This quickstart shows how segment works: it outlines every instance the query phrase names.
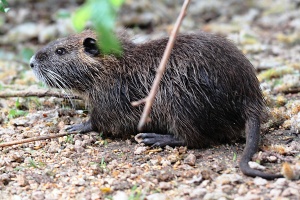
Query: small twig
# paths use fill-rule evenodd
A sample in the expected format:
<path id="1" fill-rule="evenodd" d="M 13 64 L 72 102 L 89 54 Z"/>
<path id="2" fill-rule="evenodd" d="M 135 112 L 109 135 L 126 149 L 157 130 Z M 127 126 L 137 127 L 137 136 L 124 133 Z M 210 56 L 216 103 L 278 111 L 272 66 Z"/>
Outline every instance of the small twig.
<path id="1" fill-rule="evenodd" d="M 284 90 L 280 91 L 281 92 L 285 94 L 292 94 L 299 93 L 300 92 L 300 88 L 298 87 L 296 88 L 288 88 Z"/>
<path id="2" fill-rule="evenodd" d="M 147 97 L 141 100 L 136 102 L 132 102 L 132 105 L 138 105 L 145 102 L 145 106 L 138 125 L 138 130 L 141 131 L 146 122 L 149 121 L 149 117 L 148 117 L 151 110 L 152 105 L 155 98 L 156 93 L 157 93 L 160 82 L 161 79 L 165 70 L 167 62 L 170 56 L 172 48 L 173 48 L 176 37 L 177 34 L 182 21 L 186 13 L 187 8 L 190 2 L 190 0 L 185 0 L 185 1 L 181 9 L 181 11 L 178 17 L 173 29 L 171 33 L 165 50 L 162 59 L 158 68 L 157 71 L 153 84 L 149 93 Z"/>
<path id="3" fill-rule="evenodd" d="M 20 144 L 32 142 L 37 141 L 44 140 L 48 139 L 61 137 L 73 134 L 77 134 L 79 132 L 65 132 L 67 133 L 55 134 L 48 135 L 42 136 L 38 136 L 30 138 L 24 139 L 21 140 L 8 142 L 0 143 L 0 147 L 4 147 Z"/>
<path id="4" fill-rule="evenodd" d="M 131 102 L 132 106 L 136 106 L 146 103 L 146 99 L 145 98 L 137 101 Z"/>
<path id="5" fill-rule="evenodd" d="M 15 91 L 9 90 L 1 91 L 0 94 L 0 98 L 20 97 L 44 97 L 48 96 L 51 97 L 68 98 L 75 99 L 79 99 L 81 98 L 77 96 L 67 95 L 63 93 L 51 90 L 35 89 L 37 90 L 31 90 Z"/>

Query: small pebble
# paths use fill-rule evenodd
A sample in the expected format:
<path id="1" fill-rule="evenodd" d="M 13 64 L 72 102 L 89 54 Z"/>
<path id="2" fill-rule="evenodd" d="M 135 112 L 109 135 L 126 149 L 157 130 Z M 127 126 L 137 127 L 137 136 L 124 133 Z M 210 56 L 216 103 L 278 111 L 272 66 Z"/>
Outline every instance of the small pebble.
<path id="1" fill-rule="evenodd" d="M 179 147 L 178 152 L 181 154 L 183 154 L 187 152 L 187 147 Z"/>
<path id="2" fill-rule="evenodd" d="M 162 159 L 161 161 L 161 165 L 164 167 L 172 165 L 171 164 L 171 162 L 170 161 L 166 159 Z"/>
<path id="3" fill-rule="evenodd" d="M 260 196 L 256 194 L 247 193 L 247 194 L 244 198 L 244 199 L 251 200 L 261 200 L 261 196 Z"/>
<path id="4" fill-rule="evenodd" d="M 193 198 L 198 198 L 202 197 L 208 192 L 207 189 L 203 188 L 198 186 L 199 187 L 197 187 L 191 191 L 193 192 L 190 193 L 190 197 Z"/>
<path id="5" fill-rule="evenodd" d="M 128 196 L 125 192 L 121 191 L 117 191 L 116 194 L 111 198 L 114 200 L 127 200 L 130 198 Z"/>
<path id="6" fill-rule="evenodd" d="M 238 190 L 238 194 L 241 195 L 243 195 L 247 193 L 248 189 L 246 185 L 241 185 Z"/>
<path id="7" fill-rule="evenodd" d="M 242 177 L 240 175 L 236 174 L 223 174 L 219 176 L 218 176 L 215 181 L 216 181 L 217 184 L 226 185 L 224 184 L 237 183 L 242 182 Z"/>
<path id="8" fill-rule="evenodd" d="M 272 189 L 270 192 L 271 197 L 276 198 L 278 198 L 280 195 L 282 191 L 281 189 Z"/>
<path id="9" fill-rule="evenodd" d="M 149 148 L 145 146 L 139 146 L 139 148 L 138 146 L 134 152 L 135 155 L 139 155 L 145 152 L 145 151 Z"/>
<path id="10" fill-rule="evenodd" d="M 166 194 L 160 193 L 156 193 L 149 195 L 145 198 L 148 200 L 167 200 L 168 199 Z"/>
<path id="11" fill-rule="evenodd" d="M 176 163 L 179 159 L 178 155 L 174 154 L 172 154 L 167 157 L 167 158 L 172 164 Z"/>
<path id="12" fill-rule="evenodd" d="M 23 152 L 22 154 L 18 152 L 15 152 L 11 157 L 11 161 L 14 162 L 20 163 L 24 161 Z"/>
<path id="13" fill-rule="evenodd" d="M 294 188 L 289 188 L 285 189 L 282 193 L 282 196 L 287 197 L 294 195 L 292 196 L 298 196 L 299 198 L 299 190 L 298 190 Z"/>
<path id="14" fill-rule="evenodd" d="M 45 196 L 43 192 L 41 191 L 33 191 L 32 194 L 31 198 L 33 199 L 31 200 L 44 200 L 45 198 Z"/>
<path id="15" fill-rule="evenodd" d="M 207 193 L 203 198 L 203 200 L 205 200 L 218 199 L 218 200 L 222 198 L 227 196 L 225 193 L 216 191 L 217 192 Z"/>
<path id="16" fill-rule="evenodd" d="M 284 188 L 288 183 L 288 181 L 284 178 L 279 178 L 279 180 L 278 178 L 274 184 L 276 188 Z"/>
<path id="17" fill-rule="evenodd" d="M 191 183 L 200 183 L 203 179 L 202 175 L 201 174 L 198 176 L 194 175 L 192 179 L 193 180 L 189 180 L 186 182 Z"/>
<path id="18" fill-rule="evenodd" d="M 7 185 L 11 179 L 10 180 L 10 175 L 6 173 L 4 173 L 0 175 L 0 182 L 1 182 L 5 185 Z"/>
<path id="19" fill-rule="evenodd" d="M 197 157 L 193 154 L 190 154 L 184 159 L 184 163 L 190 165 L 191 166 L 195 166 L 196 158 Z"/>
<path id="20" fill-rule="evenodd" d="M 85 180 L 82 178 L 75 178 L 77 179 L 73 178 L 75 179 L 70 183 L 74 184 L 72 185 L 81 186 L 85 184 Z"/>
<path id="21" fill-rule="evenodd" d="M 249 164 L 249 166 L 253 169 L 264 170 L 267 168 L 261 165 L 256 162 L 251 161 L 247 163 Z"/>
<path id="22" fill-rule="evenodd" d="M 17 177 L 17 181 L 19 186 L 24 187 L 29 184 L 27 179 L 26 179 L 25 175 L 20 175 L 18 176 Z"/>
<path id="23" fill-rule="evenodd" d="M 267 184 L 269 182 L 267 180 L 260 177 L 255 177 L 253 180 L 254 184 L 258 186 L 262 186 Z"/>
<path id="24" fill-rule="evenodd" d="M 171 183 L 167 182 L 159 182 L 159 186 L 158 187 L 163 190 L 167 190 L 172 188 L 172 187 Z"/>
<path id="25" fill-rule="evenodd" d="M 268 159 L 269 161 L 274 163 L 275 162 L 277 161 L 277 157 L 275 156 L 269 156 Z"/>

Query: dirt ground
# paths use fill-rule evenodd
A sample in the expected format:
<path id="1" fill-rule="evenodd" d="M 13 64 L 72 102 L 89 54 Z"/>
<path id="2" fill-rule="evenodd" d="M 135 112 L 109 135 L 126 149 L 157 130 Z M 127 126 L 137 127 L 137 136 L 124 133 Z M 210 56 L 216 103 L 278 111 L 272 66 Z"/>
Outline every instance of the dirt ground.
<path id="1" fill-rule="evenodd" d="M 222 1 L 199 1 L 193 0 L 190 6 L 180 32 L 190 32 L 202 30 L 225 35 L 234 42 L 254 65 L 270 111 L 270 117 L 262 126 L 262 138 L 259 152 L 253 157 L 255 167 L 267 172 L 278 173 L 283 169 L 287 177 L 271 181 L 260 178 L 245 177 L 237 167 L 244 147 L 244 142 L 215 146 L 205 149 L 189 149 L 182 147 L 161 149 L 145 147 L 136 143 L 133 136 L 129 138 L 108 138 L 99 133 L 78 134 L 0 148 L 0 199 L 35 199 L 103 199 L 128 200 L 181 199 L 185 200 L 200 199 L 254 199 L 300 199 L 300 179 L 289 180 L 291 168 L 295 174 L 300 173 L 300 72 L 300 2 L 296 0 L 284 0 L 240 1 L 236 0 Z M 71 15 L 82 1 L 50 1 L 10 0 L 9 4 L 10 10 L 7 14 L 0 13 L 0 96 L 16 91 L 47 89 L 36 80 L 28 64 L 31 55 L 38 49 L 53 39 L 73 33 Z M 85 103 L 80 100 L 73 100 L 72 105 L 67 99 L 52 97 L 0 98 L 0 142 L 13 141 L 38 136 L 61 133 L 71 124 L 78 123 L 88 118 Z M 117 23 L 118 29 L 125 29 L 129 36 L 137 43 L 162 37 L 169 33 L 181 7 L 182 1 L 159 0 L 151 1 L 128 1 L 122 8 Z"/>

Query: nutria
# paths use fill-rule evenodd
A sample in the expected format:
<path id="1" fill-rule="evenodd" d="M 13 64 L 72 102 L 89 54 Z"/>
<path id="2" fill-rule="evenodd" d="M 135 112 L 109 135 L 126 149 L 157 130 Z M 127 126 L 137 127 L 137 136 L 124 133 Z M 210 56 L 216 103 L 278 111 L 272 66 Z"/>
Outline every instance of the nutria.
<path id="1" fill-rule="evenodd" d="M 240 162 L 240 169 L 245 174 L 253 177 L 258 176 L 268 179 L 273 179 L 283 176 L 264 173 L 249 167 L 248 162 L 257 151 L 260 133 L 260 123 L 265 113 L 265 104 L 253 66 L 243 54 L 229 41 L 223 37 L 203 32 L 192 34 L 180 34 L 177 38 L 150 114 L 151 120 L 146 125 L 143 132 L 139 137 L 145 145 L 164 146 L 176 146 L 185 145 L 192 148 L 201 148 L 216 144 L 232 142 L 242 137 L 246 131 L 246 146 Z M 148 94 L 168 40 L 164 38 L 140 44 L 135 44 L 124 37 L 119 38 L 123 50 L 121 55 L 117 56 L 112 53 L 105 56 L 97 46 L 97 39 L 93 31 L 89 30 L 81 33 L 57 40 L 52 42 L 40 50 L 31 58 L 30 65 L 37 77 L 49 86 L 76 91 L 85 98 L 90 107 L 90 119 L 84 123 L 71 126 L 67 131 L 77 131 L 81 133 L 92 131 L 99 131 L 116 136 L 123 136 L 127 134 L 138 134 L 137 127 L 143 106 L 133 107 L 130 103 L 141 99 Z"/>

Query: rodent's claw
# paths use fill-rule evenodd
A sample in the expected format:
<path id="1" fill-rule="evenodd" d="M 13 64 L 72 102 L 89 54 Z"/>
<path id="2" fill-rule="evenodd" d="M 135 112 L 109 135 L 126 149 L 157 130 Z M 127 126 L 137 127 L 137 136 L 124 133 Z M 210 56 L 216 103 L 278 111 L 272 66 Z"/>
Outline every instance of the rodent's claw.
<path id="1" fill-rule="evenodd" d="M 176 146 L 184 146 L 185 144 L 184 142 L 176 138 L 172 135 L 168 134 L 167 135 L 152 133 L 141 133 L 135 136 L 135 140 L 139 143 L 143 143 L 152 147 L 164 147 L 168 145 L 173 147 Z"/>
<path id="2" fill-rule="evenodd" d="M 76 125 L 72 125 L 66 128 L 65 130 L 68 132 L 77 132 L 81 133 L 82 126 L 81 125 L 83 124 L 74 124 Z"/>
<path id="3" fill-rule="evenodd" d="M 92 123 L 86 122 L 85 123 L 77 124 L 72 125 L 66 128 L 66 131 L 69 132 L 87 133 L 88 132 L 93 131 L 91 124 Z"/>

